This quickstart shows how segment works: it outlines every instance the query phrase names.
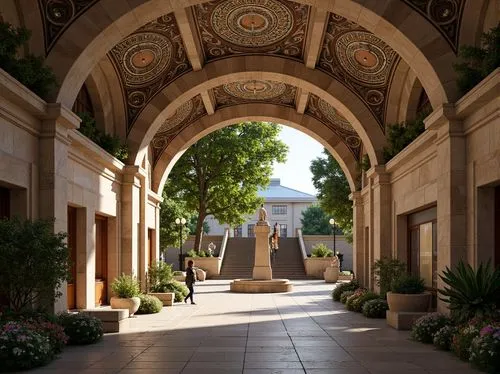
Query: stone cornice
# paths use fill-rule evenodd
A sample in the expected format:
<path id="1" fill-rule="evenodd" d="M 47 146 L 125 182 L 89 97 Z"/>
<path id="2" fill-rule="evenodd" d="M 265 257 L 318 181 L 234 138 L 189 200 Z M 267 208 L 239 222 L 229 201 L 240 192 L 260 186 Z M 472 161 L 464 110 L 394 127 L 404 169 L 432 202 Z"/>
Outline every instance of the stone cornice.
<path id="1" fill-rule="evenodd" d="M 2 69 L 0 69 L 0 88 L 1 96 L 7 100 L 20 107 L 25 111 L 37 117 L 45 115 L 47 110 L 47 103 L 18 81 Z"/>
<path id="2" fill-rule="evenodd" d="M 148 200 L 156 205 L 159 205 L 164 200 L 163 197 L 156 193 L 152 190 L 148 190 Z"/>

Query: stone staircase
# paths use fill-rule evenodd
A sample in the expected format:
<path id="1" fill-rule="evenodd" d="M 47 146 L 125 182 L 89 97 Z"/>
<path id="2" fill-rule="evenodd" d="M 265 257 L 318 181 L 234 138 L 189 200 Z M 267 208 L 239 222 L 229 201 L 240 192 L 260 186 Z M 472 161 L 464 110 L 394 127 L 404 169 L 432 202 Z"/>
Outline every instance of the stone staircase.
<path id="1" fill-rule="evenodd" d="M 228 279 L 251 278 L 254 264 L 255 246 L 255 238 L 230 238 L 228 241 L 220 275 L 212 278 L 215 279 Z M 300 279 L 307 279 L 297 238 L 281 238 L 279 249 L 272 265 L 273 274 L 273 278 Z"/>

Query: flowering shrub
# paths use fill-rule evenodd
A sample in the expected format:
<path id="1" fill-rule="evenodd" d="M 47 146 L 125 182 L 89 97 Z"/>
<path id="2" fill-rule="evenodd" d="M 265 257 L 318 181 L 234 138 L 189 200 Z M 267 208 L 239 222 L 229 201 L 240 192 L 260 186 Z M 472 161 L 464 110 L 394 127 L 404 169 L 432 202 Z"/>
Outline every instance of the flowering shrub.
<path id="1" fill-rule="evenodd" d="M 79 345 L 82 344 L 91 344 L 100 340 L 103 335 L 103 323 L 98 319 L 91 316 L 79 313 L 77 314 L 63 313 L 59 315 L 59 322 L 64 328 L 64 332 L 69 336 L 69 344 Z"/>
<path id="2" fill-rule="evenodd" d="M 450 346 L 452 341 L 453 335 L 457 333 L 457 328 L 453 326 L 449 325 L 443 327 L 435 333 L 433 340 L 433 343 L 436 348 L 447 351 L 450 350 Z"/>
<path id="3" fill-rule="evenodd" d="M 353 289 L 348 291 L 345 291 L 341 294 L 340 301 L 343 304 L 345 304 L 347 300 L 347 298 L 353 295 L 354 293 Z"/>
<path id="4" fill-rule="evenodd" d="M 361 313 L 362 312 L 362 308 L 363 306 L 367 301 L 380 298 L 381 297 L 377 294 L 373 292 L 366 292 L 352 302 L 352 310 L 356 312 Z"/>
<path id="5" fill-rule="evenodd" d="M 472 342 L 475 337 L 479 336 L 480 329 L 478 326 L 471 324 L 463 326 L 459 329 L 457 333 L 453 335 L 451 344 L 450 349 L 461 359 L 467 361 L 470 355 L 470 349 Z"/>
<path id="6" fill-rule="evenodd" d="M 349 296 L 346 300 L 346 309 L 352 311 L 354 311 L 354 302 L 360 297 L 367 293 L 367 290 L 365 289 L 360 288 L 356 290 L 353 295 Z"/>
<path id="7" fill-rule="evenodd" d="M 415 340 L 424 343 L 433 343 L 433 339 L 435 334 L 444 326 L 451 325 L 451 321 L 448 317 L 443 315 L 439 313 L 431 313 L 417 319 L 415 323 L 413 324 L 410 336 Z"/>
<path id="8" fill-rule="evenodd" d="M 28 369 L 43 365 L 49 362 L 53 357 L 53 355 L 49 341 L 49 338 L 39 333 L 29 329 L 21 323 L 11 321 L 4 324 L 0 331 L 0 371 L 7 372 L 17 370 Z"/>
<path id="9" fill-rule="evenodd" d="M 68 341 L 68 336 L 65 334 L 64 329 L 61 325 L 51 322 L 40 319 L 28 319 L 20 323 L 28 329 L 41 335 L 46 336 L 49 340 L 50 345 L 51 349 L 54 354 L 61 353 Z"/>
<path id="10" fill-rule="evenodd" d="M 334 301 L 341 301 L 341 296 L 343 292 L 348 291 L 352 291 L 356 290 L 360 286 L 357 280 L 353 280 L 348 283 L 343 283 L 339 285 L 333 290 L 332 295 Z"/>
<path id="11" fill-rule="evenodd" d="M 472 340 L 470 351 L 470 361 L 482 369 L 492 373 L 496 373 L 500 372 L 500 325 L 487 325 L 481 329 L 479 335 Z"/>
<path id="12" fill-rule="evenodd" d="M 369 318 L 386 318 L 386 312 L 388 309 L 388 305 L 386 301 L 382 299 L 375 299 L 367 301 L 363 304 L 362 311 L 363 315 Z"/>

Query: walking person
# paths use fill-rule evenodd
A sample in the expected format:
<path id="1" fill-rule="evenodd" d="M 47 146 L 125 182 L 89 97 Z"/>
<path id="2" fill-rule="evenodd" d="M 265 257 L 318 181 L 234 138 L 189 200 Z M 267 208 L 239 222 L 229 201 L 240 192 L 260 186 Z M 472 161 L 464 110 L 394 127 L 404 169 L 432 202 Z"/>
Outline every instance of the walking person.
<path id="1" fill-rule="evenodd" d="M 189 294 L 185 297 L 184 302 L 187 303 L 188 297 L 191 301 L 191 304 L 196 304 L 193 300 L 194 290 L 194 286 L 196 279 L 196 274 L 194 269 L 193 268 L 194 262 L 191 260 L 188 261 L 188 266 L 186 270 L 186 274 L 185 283 L 189 290 Z"/>

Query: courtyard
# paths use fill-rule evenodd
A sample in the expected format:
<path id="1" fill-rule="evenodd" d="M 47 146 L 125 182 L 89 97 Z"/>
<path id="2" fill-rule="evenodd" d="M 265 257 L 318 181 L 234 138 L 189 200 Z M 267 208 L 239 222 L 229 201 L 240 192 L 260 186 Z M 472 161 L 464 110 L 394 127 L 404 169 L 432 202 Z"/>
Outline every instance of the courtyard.
<path id="1" fill-rule="evenodd" d="M 333 374 L 396 374 L 403 373 L 450 374 L 455 373 L 466 374 L 478 372 L 451 354 L 435 350 L 433 346 L 410 341 L 409 332 L 395 330 L 387 326 L 385 320 L 367 319 L 360 314 L 346 311 L 342 304 L 331 300 L 332 285 L 313 280 L 294 281 L 294 292 L 285 294 L 238 294 L 229 292 L 229 281 L 209 280 L 196 286 L 196 305 L 180 303 L 163 309 L 159 314 L 138 316 L 130 319 L 130 327 L 123 333 L 106 335 L 102 341 L 92 346 L 68 347 L 59 358 L 47 366 L 30 372 L 39 373 L 171 373 L 249 373 L 256 374 L 273 373 L 294 374 L 298 373 Z"/>

